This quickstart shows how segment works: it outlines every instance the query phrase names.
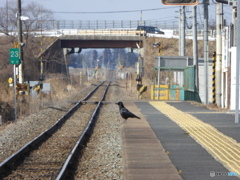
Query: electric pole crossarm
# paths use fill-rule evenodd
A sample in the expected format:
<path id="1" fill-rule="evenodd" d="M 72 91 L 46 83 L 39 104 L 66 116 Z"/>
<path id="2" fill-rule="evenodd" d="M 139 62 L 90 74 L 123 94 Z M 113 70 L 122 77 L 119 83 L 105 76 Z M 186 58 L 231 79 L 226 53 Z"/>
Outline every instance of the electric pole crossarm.
<path id="1" fill-rule="evenodd" d="M 228 0 L 214 0 L 219 3 L 228 4 Z"/>

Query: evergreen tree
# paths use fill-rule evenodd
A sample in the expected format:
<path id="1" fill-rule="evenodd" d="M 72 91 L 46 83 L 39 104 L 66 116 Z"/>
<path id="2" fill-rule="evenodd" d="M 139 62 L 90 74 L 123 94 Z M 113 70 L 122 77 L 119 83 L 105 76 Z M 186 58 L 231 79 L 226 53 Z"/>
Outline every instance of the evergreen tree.
<path id="1" fill-rule="evenodd" d="M 131 67 L 135 65 L 135 64 L 138 60 L 137 54 L 136 53 L 132 53 L 130 52 L 125 55 L 127 56 L 126 60 L 127 58 L 126 63 L 126 67 Z"/>
<path id="2" fill-rule="evenodd" d="M 104 49 L 103 54 L 103 61 L 104 65 L 108 64 L 109 63 L 110 64 L 112 57 L 112 53 L 110 49 Z"/>
<path id="3" fill-rule="evenodd" d="M 121 65 L 125 66 L 126 64 L 126 53 L 125 49 L 121 49 L 123 48 L 119 49 L 117 48 L 113 50 L 113 54 L 114 62 L 115 62 L 117 66 Z"/>

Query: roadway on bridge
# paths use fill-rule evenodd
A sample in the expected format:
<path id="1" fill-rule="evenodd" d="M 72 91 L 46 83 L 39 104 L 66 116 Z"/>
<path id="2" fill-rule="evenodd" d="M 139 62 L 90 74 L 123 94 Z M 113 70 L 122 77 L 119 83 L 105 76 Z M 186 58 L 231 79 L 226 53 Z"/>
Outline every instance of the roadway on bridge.
<path id="1" fill-rule="evenodd" d="M 150 102 L 136 102 L 137 106 L 150 125 L 155 134 L 161 143 L 166 152 L 169 153 L 169 157 L 176 168 L 184 180 L 198 180 L 224 179 L 222 180 L 231 179 L 239 179 L 235 176 L 231 177 L 227 175 L 236 175 L 236 173 L 240 174 L 240 160 L 239 156 L 240 152 L 240 125 L 234 123 L 234 116 L 225 112 L 210 110 L 202 106 L 196 106 L 189 102 L 171 102 L 154 101 Z M 228 174 L 226 173 L 232 172 L 232 174 Z"/>

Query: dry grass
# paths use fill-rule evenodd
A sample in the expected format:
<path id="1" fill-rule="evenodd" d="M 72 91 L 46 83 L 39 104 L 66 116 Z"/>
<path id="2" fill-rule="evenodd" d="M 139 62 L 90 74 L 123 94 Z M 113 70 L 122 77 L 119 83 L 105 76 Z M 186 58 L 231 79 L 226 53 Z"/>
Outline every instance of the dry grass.
<path id="1" fill-rule="evenodd" d="M 155 58 L 158 54 L 158 48 L 154 48 L 153 49 L 152 44 L 159 42 L 160 42 L 162 47 L 161 51 L 161 55 L 164 56 L 178 56 L 179 52 L 178 47 L 179 43 L 178 39 L 169 39 L 153 37 L 149 37 L 148 39 L 147 37 L 145 44 L 146 44 L 144 54 L 144 75 L 143 84 L 148 86 L 149 89 L 150 87 L 157 78 L 157 72 L 153 70 L 153 67 L 155 67 Z M 192 41 L 193 40 L 186 40 L 186 56 L 193 56 Z M 198 41 L 198 57 L 203 59 L 204 55 L 204 48 L 203 41 Z M 209 41 L 209 57 L 212 57 L 212 54 L 215 50 L 215 41 Z M 150 92 L 148 89 L 148 91 L 144 93 L 143 98 L 149 99 L 150 97 Z"/>
<path id="2" fill-rule="evenodd" d="M 54 74 L 49 76 L 45 83 L 51 83 L 51 93 L 49 94 L 41 93 L 37 96 L 33 98 L 29 97 L 18 97 L 19 116 L 20 118 L 25 116 L 31 113 L 38 111 L 43 108 L 50 106 L 53 101 L 61 100 L 67 96 L 69 90 L 73 92 L 80 90 L 82 86 L 87 86 L 94 82 L 95 80 L 88 82 L 86 77 L 82 78 L 82 83 L 80 86 L 80 81 L 79 70 L 74 70 L 71 75 L 70 80 L 65 76 L 61 74 Z M 153 69 L 155 65 L 155 57 L 158 53 L 158 49 L 152 47 L 152 43 L 161 42 L 162 48 L 161 53 L 165 56 L 178 56 L 178 39 L 168 39 L 151 37 L 146 39 L 144 57 L 145 57 L 144 72 L 143 85 L 148 86 L 148 90 L 143 94 L 143 99 L 150 99 L 150 86 L 156 78 L 157 74 Z M 14 98 L 13 87 L 9 87 L 7 80 L 12 74 L 12 66 L 9 66 L 5 61 L 4 66 L 1 66 L 0 71 L 0 113 L 5 121 L 10 121 L 10 122 L 14 119 L 13 115 L 14 109 Z M 7 44 L 0 44 L 0 46 L 4 46 L 2 53 L 0 53 L 0 58 L 5 59 L 7 58 L 2 56 L 5 55 L 9 52 L 7 51 L 10 47 L 12 40 L 8 40 Z M 131 83 L 128 82 L 127 86 L 130 90 L 130 92 L 136 92 L 136 76 L 134 72 Z M 186 56 L 192 56 L 192 41 L 187 39 L 186 44 Z M 202 58 L 204 50 L 203 45 L 203 41 L 199 41 L 199 57 Z M 215 49 L 215 42 L 209 42 L 209 56 L 211 57 L 212 53 Z"/>
<path id="3" fill-rule="evenodd" d="M 62 74 L 54 74 L 49 77 L 45 82 L 46 83 L 50 83 L 51 85 L 51 90 L 50 94 L 47 94 L 43 92 L 38 93 L 38 95 L 34 97 L 30 96 L 18 96 L 17 103 L 18 116 L 18 120 L 21 120 L 26 116 L 53 105 L 53 102 L 59 101 L 69 96 L 71 94 L 69 93 L 74 93 L 81 90 L 81 88 L 85 87 L 90 85 L 90 81 L 89 83 L 86 78 L 83 78 L 83 82 L 81 86 L 79 84 L 79 79 L 77 79 L 73 74 L 71 77 L 71 83 L 70 81 L 67 77 Z M 3 86 L 3 84 L 2 83 L 0 89 L 2 89 L 0 96 L 0 113 L 2 116 L 3 121 L 4 119 L 4 123 L 8 122 L 12 122 L 14 119 L 14 104 L 13 87 L 8 87 L 8 85 Z M 91 81 L 94 82 L 95 80 Z"/>

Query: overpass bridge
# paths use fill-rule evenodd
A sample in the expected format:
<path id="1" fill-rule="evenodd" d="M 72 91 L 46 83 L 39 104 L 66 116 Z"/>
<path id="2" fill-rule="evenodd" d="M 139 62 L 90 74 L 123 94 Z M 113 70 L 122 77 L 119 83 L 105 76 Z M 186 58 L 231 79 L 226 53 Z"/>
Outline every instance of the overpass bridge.
<path id="1" fill-rule="evenodd" d="M 61 44 L 61 48 L 71 48 L 75 47 L 84 48 L 142 48 L 143 44 L 142 42 L 144 38 L 144 36 L 139 36 L 141 35 L 145 35 L 145 31 L 125 30 L 77 30 L 76 34 L 66 34 L 58 38 Z"/>
<path id="2" fill-rule="evenodd" d="M 119 29 L 114 29 L 108 30 L 102 29 L 104 30 L 79 30 L 69 31 L 69 33 L 66 31 L 59 36 L 52 44 L 39 55 L 39 57 L 42 56 L 46 58 L 50 58 L 52 53 L 56 51 L 58 51 L 65 48 L 69 49 L 78 48 L 80 49 L 91 48 L 143 48 L 143 42 L 145 38 L 146 32 L 144 31 L 129 30 Z"/>
<path id="3" fill-rule="evenodd" d="M 138 47 L 142 47 L 142 42 L 143 38 L 136 37 L 122 36 L 76 36 L 63 36 L 65 37 L 60 37 L 59 40 L 61 44 L 61 48 L 71 48 L 75 47 L 84 48 L 138 48 L 137 44 L 140 46 Z"/>

